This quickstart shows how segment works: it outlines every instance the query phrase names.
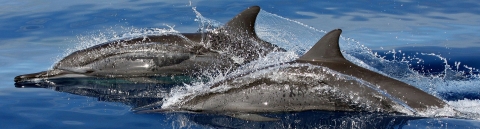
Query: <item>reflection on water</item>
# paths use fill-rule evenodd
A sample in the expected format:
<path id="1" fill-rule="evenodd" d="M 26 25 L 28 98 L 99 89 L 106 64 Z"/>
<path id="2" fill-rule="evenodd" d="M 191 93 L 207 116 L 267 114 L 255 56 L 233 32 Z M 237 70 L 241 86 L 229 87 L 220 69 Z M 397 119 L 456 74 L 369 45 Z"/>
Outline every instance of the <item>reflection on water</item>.
<path id="1" fill-rule="evenodd" d="M 167 96 L 171 89 L 176 86 L 191 82 L 191 81 L 196 79 L 188 76 L 177 76 L 173 77 L 149 77 L 127 78 L 96 78 L 92 77 L 78 78 L 73 78 L 51 79 L 45 81 L 30 83 L 15 83 L 15 86 L 19 88 L 48 88 L 56 91 L 97 98 L 99 101 L 120 102 L 133 107 L 134 108 L 142 107 L 151 109 L 160 106 L 163 98 Z M 151 105 L 154 107 L 143 107 L 158 103 L 157 105 Z"/>
<path id="2" fill-rule="evenodd" d="M 163 121 L 176 128 L 212 127 L 213 128 L 373 128 L 395 128 L 412 127 L 416 128 L 420 127 L 441 126 L 447 124 L 451 127 L 468 125 L 473 121 L 465 120 L 454 123 L 447 123 L 441 120 L 447 121 L 450 119 L 440 118 L 428 118 L 412 116 L 407 116 L 400 114 L 389 114 L 362 112 L 305 111 L 303 112 L 281 113 L 265 113 L 261 115 L 280 120 L 270 122 L 248 121 L 232 117 L 227 114 L 184 113 L 179 112 L 175 113 L 161 113 L 157 115 L 165 115 L 166 117 Z M 192 78 L 188 77 L 166 78 L 158 77 L 156 78 L 126 78 L 122 79 L 106 78 L 82 78 L 60 79 L 53 79 L 48 82 L 32 84 L 16 84 L 17 87 L 28 88 L 31 90 L 30 88 L 50 88 L 56 91 L 97 98 L 96 101 L 119 102 L 131 106 L 136 110 L 140 110 L 140 115 L 149 115 L 141 113 L 141 111 L 160 107 L 164 96 L 165 98 L 173 87 L 192 80 Z M 112 107 L 97 105 L 90 105 L 86 107 L 83 103 L 67 106 L 73 108 L 82 105 L 82 111 L 88 114 L 96 112 L 103 114 L 110 114 L 118 110 L 123 110 Z M 42 108 L 55 107 L 55 105 L 44 104 L 40 103 L 31 103 L 34 105 L 21 105 L 25 107 L 33 106 L 37 108 Z M 63 123 L 67 125 L 78 124 L 82 125 L 86 124 L 78 121 L 64 121 Z M 58 98 L 55 103 L 64 104 L 67 98 Z M 412 126 L 411 124 L 416 122 L 421 124 Z M 424 122 L 428 122 L 428 125 L 420 125 Z M 24 114 L 27 118 L 32 116 Z M 102 111 L 104 108 L 108 108 L 108 110 Z M 69 96 L 68 100 L 73 99 Z M 77 96 L 73 98 L 79 99 Z M 46 96 L 53 97 L 51 95 Z"/>
<path id="3" fill-rule="evenodd" d="M 174 117 L 175 121 L 183 121 L 187 123 L 192 122 L 203 126 L 215 128 L 380 128 L 384 129 L 395 128 L 400 128 L 407 125 L 410 121 L 426 118 L 417 117 L 395 116 L 381 114 L 369 113 L 347 112 L 334 112 L 312 111 L 305 111 L 307 112 L 293 113 L 286 114 L 284 113 L 268 114 L 267 116 L 274 118 L 278 118 L 281 120 L 270 122 L 264 122 L 246 121 L 230 117 L 211 114 L 196 114 L 176 113 Z"/>

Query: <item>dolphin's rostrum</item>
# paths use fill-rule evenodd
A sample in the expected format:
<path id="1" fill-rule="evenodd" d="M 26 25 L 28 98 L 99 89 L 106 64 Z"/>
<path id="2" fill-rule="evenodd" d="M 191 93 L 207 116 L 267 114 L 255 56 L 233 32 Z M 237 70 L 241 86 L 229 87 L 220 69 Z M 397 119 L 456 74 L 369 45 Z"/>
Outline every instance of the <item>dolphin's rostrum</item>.
<path id="1" fill-rule="evenodd" d="M 237 66 L 251 61 L 257 58 L 273 51 L 285 51 L 275 45 L 262 40 L 256 35 L 254 26 L 260 7 L 256 6 L 252 6 L 237 15 L 223 26 L 210 32 L 202 33 L 193 33 L 171 34 L 156 36 L 149 36 L 125 40 L 115 41 L 102 44 L 74 52 L 64 58 L 55 64 L 51 70 L 35 73 L 16 76 L 14 81 L 18 83 L 32 81 L 40 79 L 46 79 L 70 77 L 84 77 L 88 76 L 101 77 L 126 77 L 157 76 L 180 75 L 197 75 L 199 71 L 211 69 L 220 70 L 237 67 Z"/>

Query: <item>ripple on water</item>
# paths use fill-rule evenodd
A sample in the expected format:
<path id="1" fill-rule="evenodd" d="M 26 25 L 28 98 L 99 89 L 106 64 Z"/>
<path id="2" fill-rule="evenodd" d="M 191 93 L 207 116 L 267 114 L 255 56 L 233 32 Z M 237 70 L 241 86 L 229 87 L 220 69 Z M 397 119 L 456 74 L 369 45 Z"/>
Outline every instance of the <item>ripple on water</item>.
<path id="1" fill-rule="evenodd" d="M 74 28 L 85 27 L 94 25 L 104 23 L 108 21 L 107 19 L 103 18 L 93 18 L 93 19 L 85 21 L 81 21 L 72 23 L 70 24 L 70 28 Z"/>
<path id="2" fill-rule="evenodd" d="M 72 125 L 84 125 L 85 123 L 78 121 L 62 121 L 63 124 Z"/>
<path id="3" fill-rule="evenodd" d="M 40 19 L 36 19 L 26 22 L 28 24 L 43 24 L 51 20 L 50 18 L 38 18 Z"/>
<path id="4" fill-rule="evenodd" d="M 17 32 L 22 32 L 35 30 L 44 28 L 44 26 L 42 25 L 24 25 L 26 26 L 21 26 L 20 29 L 17 30 Z"/>

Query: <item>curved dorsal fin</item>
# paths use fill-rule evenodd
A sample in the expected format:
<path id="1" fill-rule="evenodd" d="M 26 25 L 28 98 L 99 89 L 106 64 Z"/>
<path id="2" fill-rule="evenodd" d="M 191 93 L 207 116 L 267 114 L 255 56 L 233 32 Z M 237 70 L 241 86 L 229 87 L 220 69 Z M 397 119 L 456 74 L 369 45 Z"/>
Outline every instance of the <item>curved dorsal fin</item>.
<path id="1" fill-rule="evenodd" d="M 341 59 L 345 60 L 340 50 L 339 43 L 339 38 L 342 31 L 341 29 L 335 29 L 324 35 L 310 50 L 298 59 L 299 60 L 306 61 L 310 61 L 329 60 Z"/>
<path id="2" fill-rule="evenodd" d="M 245 34 L 249 36 L 250 37 L 254 37 L 256 38 L 257 36 L 255 32 L 254 25 L 255 27 L 256 18 L 260 10 L 260 7 L 258 6 L 251 6 L 242 12 L 237 15 L 232 19 L 224 25 L 223 29 L 232 34 Z"/>

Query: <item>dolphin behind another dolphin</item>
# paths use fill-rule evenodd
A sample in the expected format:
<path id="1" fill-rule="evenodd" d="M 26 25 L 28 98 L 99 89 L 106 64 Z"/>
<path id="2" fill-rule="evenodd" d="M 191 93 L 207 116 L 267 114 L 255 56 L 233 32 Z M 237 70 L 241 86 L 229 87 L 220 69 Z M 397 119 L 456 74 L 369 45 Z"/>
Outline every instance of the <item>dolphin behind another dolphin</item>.
<path id="1" fill-rule="evenodd" d="M 51 70 L 36 73 L 21 75 L 14 78 L 15 83 L 31 82 L 36 80 L 71 77 L 131 77 L 154 76 L 183 75 L 196 75 L 199 71 L 208 69 L 221 70 L 238 67 L 236 66 L 249 62 L 274 51 L 285 51 L 275 45 L 262 40 L 256 35 L 254 26 L 260 7 L 256 6 L 252 6 L 240 13 L 220 28 L 204 33 L 193 33 L 171 34 L 156 36 L 149 36 L 125 40 L 115 41 L 102 44 L 74 52 L 64 58 L 55 64 Z"/>
<path id="2" fill-rule="evenodd" d="M 277 65 L 269 66 L 253 72 L 231 76 L 224 80 L 214 83 L 210 87 L 210 91 L 202 93 L 193 93 L 185 95 L 179 99 L 174 97 L 172 103 L 164 104 L 161 109 L 144 112 L 183 111 L 222 113 L 249 120 L 273 120 L 271 119 L 250 113 L 274 112 L 282 112 L 316 110 L 341 111 L 359 111 L 414 114 L 432 109 L 443 108 L 448 106 L 445 102 L 413 86 L 358 66 L 345 59 L 340 51 L 339 42 L 339 38 L 342 31 L 339 28 L 328 33 L 323 37 L 305 54 L 295 61 Z"/>

